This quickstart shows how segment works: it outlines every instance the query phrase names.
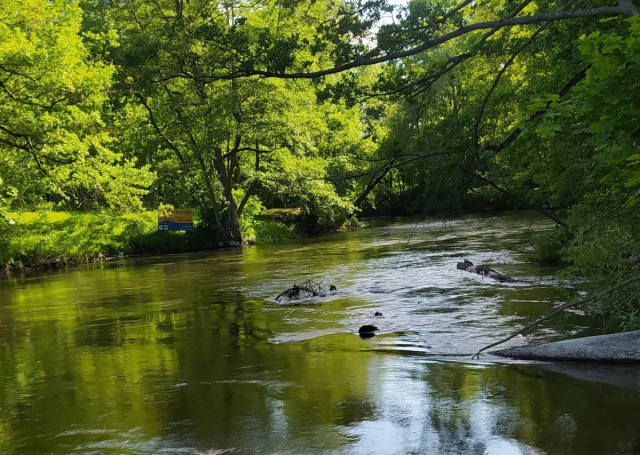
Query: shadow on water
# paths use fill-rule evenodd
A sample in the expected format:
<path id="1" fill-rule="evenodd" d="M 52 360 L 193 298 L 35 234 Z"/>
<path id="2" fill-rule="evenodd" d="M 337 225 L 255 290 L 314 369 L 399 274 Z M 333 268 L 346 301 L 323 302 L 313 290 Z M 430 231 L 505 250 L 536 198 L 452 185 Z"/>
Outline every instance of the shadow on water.
<path id="1" fill-rule="evenodd" d="M 0 283 L 0 453 L 11 455 L 42 454 L 358 454 L 639 454 L 640 390 L 635 369 L 590 368 L 580 365 L 532 365 L 484 357 L 471 363 L 469 355 L 572 296 L 572 291 L 553 279 L 553 269 L 527 263 L 527 233 L 553 227 L 532 214 L 511 214 L 419 220 L 373 220 L 360 231 L 241 250 L 129 260 L 48 275 L 16 277 Z M 516 338 L 514 344 L 548 340 L 588 330 L 589 320 L 573 312 L 558 324 L 546 326 L 527 339 Z M 275 299 L 284 289 L 309 280 L 338 289 L 321 297 L 276 303 Z M 456 263 L 465 258 L 525 281 L 521 283 L 499 283 L 456 269 Z M 358 337 L 358 328 L 368 324 L 380 329 L 369 339 Z"/>

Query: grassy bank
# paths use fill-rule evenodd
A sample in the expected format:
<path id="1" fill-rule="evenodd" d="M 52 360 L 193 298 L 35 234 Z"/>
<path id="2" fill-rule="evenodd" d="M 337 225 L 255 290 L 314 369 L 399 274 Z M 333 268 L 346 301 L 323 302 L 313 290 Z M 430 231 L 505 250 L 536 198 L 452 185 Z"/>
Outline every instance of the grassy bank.
<path id="1" fill-rule="evenodd" d="M 183 232 L 166 232 L 157 230 L 157 214 L 153 212 L 115 215 L 105 213 L 41 211 L 9 214 L 16 224 L 3 224 L 0 228 L 0 267 L 5 268 L 42 267 L 94 261 L 121 255 L 167 253 L 190 251 L 196 248 L 195 235 Z"/>
<path id="2" fill-rule="evenodd" d="M 193 232 L 157 231 L 157 213 L 153 211 L 131 214 L 113 214 L 106 212 L 67 212 L 39 211 L 11 213 L 10 217 L 15 224 L 0 223 L 0 270 L 47 267 L 96 261 L 124 255 L 143 255 L 181 253 L 217 248 L 212 232 L 197 227 Z M 256 219 L 246 224 L 247 239 L 255 243 L 268 243 L 299 236 L 298 230 L 274 219 Z"/>

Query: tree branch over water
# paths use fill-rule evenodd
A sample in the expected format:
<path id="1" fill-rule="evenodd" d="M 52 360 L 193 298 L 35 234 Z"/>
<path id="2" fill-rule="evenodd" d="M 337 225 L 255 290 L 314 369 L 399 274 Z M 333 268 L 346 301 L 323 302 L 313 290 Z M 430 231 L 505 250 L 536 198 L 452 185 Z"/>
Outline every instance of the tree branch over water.
<path id="1" fill-rule="evenodd" d="M 491 151 L 497 154 L 514 142 L 523 130 L 521 127 L 516 127 L 500 144 L 494 145 L 487 145 L 482 149 Z M 575 86 L 584 79 L 586 78 L 587 72 L 591 66 L 589 65 L 580 70 L 577 74 L 562 87 L 557 95 L 561 98 L 565 95 Z M 540 119 L 551 106 L 552 102 L 548 101 L 545 105 L 534 113 L 530 118 L 530 120 L 535 120 Z"/>
<path id="2" fill-rule="evenodd" d="M 526 202 L 510 191 L 506 189 L 502 188 L 494 182 L 476 173 L 461 166 L 462 171 L 471 176 L 484 182 L 488 184 L 498 191 L 514 199 L 515 200 L 528 206 Z M 532 208 L 535 210 L 564 228 L 568 228 L 568 225 L 563 221 L 553 214 L 539 208 Z"/>
<path id="3" fill-rule="evenodd" d="M 440 70 L 431 73 L 426 76 L 416 80 L 398 89 L 396 92 L 403 92 L 404 96 L 416 96 L 428 90 L 442 76 L 448 73 L 464 62 L 476 56 L 488 40 L 499 31 L 502 27 L 494 27 L 484 34 L 476 45 L 471 49 L 459 55 L 450 58 Z M 511 17 L 515 17 L 525 8 L 531 3 L 531 0 L 526 0 L 516 8 Z M 452 12 L 449 16 L 453 15 Z"/>
<path id="4" fill-rule="evenodd" d="M 522 44 L 511 56 L 504 64 L 496 76 L 489 90 L 486 94 L 481 105 L 474 127 L 474 138 L 477 148 L 479 144 L 479 129 L 486 106 L 491 96 L 497 87 L 502 77 L 518 55 L 537 38 L 537 36 L 549 26 L 551 22 L 545 23 L 534 32 L 529 39 Z"/>
<path id="5" fill-rule="evenodd" d="M 638 15 L 638 9 L 632 4 L 622 0 L 618 6 L 564 11 L 521 17 L 513 17 L 481 22 L 460 27 L 439 37 L 425 40 L 422 44 L 406 49 L 367 58 L 357 59 L 345 64 L 320 70 L 305 72 L 282 72 L 253 68 L 222 72 L 205 75 L 198 75 L 190 73 L 183 69 L 182 73 L 169 76 L 166 78 L 185 78 L 207 83 L 222 80 L 228 80 L 253 76 L 260 76 L 264 78 L 295 79 L 314 79 L 329 75 L 341 73 L 352 69 L 384 63 L 416 55 L 436 47 L 442 44 L 475 31 L 497 29 L 550 22 L 574 19 L 581 19 L 593 17 L 629 16 Z"/>

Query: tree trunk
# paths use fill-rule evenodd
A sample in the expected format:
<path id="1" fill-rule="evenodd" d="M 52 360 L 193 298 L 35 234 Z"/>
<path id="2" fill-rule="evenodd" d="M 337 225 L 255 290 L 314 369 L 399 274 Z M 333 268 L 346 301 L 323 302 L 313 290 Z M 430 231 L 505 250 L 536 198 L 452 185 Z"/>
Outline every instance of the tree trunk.
<path id="1" fill-rule="evenodd" d="M 225 166 L 225 159 L 220 147 L 215 148 L 214 164 L 219 175 L 220 181 L 223 187 L 223 191 L 224 205 L 226 206 L 225 211 L 221 213 L 223 225 L 222 240 L 225 244 L 232 244 L 235 242 L 242 243 L 242 237 L 239 225 L 239 219 L 237 205 L 233 197 L 232 186 L 232 177 L 234 170 L 233 166 Z M 234 148 L 230 153 L 229 161 L 234 162 L 232 158 L 239 142 L 236 137 Z"/>
<path id="2" fill-rule="evenodd" d="M 361 208 L 360 206 L 363 204 L 367 197 L 371 192 L 377 185 L 389 172 L 394 166 L 395 160 L 392 159 L 387 165 L 381 169 L 378 176 L 374 176 L 365 189 L 362 194 L 358 197 L 354 203 L 355 208 Z"/>

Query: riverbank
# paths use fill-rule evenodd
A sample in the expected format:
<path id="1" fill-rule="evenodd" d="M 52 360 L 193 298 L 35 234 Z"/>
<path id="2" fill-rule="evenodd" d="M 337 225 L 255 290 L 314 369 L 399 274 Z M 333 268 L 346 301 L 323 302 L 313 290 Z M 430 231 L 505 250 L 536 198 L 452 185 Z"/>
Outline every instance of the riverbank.
<path id="1" fill-rule="evenodd" d="M 58 268 L 62 266 L 106 260 L 123 256 L 194 251 L 198 248 L 194 236 L 183 232 L 166 232 L 157 230 L 157 213 L 147 212 L 124 214 L 113 214 L 105 212 L 66 212 L 40 211 L 15 213 L 11 213 L 12 224 L 5 224 L 0 231 L 0 269 L 5 272 L 14 270 Z M 203 239 L 197 239 L 200 245 Z"/>
<path id="2" fill-rule="evenodd" d="M 194 231 L 158 231 L 157 211 L 148 211 L 135 213 L 87 212 L 63 212 L 42 210 L 35 212 L 16 212 L 10 214 L 11 223 L 0 223 L 0 275 L 17 271 L 56 269 L 71 265 L 103 261 L 125 257 L 183 253 L 211 250 L 220 247 L 211 231 L 196 221 Z M 267 212 L 249 219 L 242 220 L 242 228 L 248 243 L 264 244 L 301 237 L 301 231 L 294 222 L 286 223 L 279 211 L 274 215 Z"/>
<path id="3" fill-rule="evenodd" d="M 36 211 L 8 213 L 12 223 L 0 222 L 0 275 L 12 272 L 55 269 L 87 263 L 98 262 L 127 257 L 185 253 L 211 250 L 219 248 L 212 232 L 199 223 L 198 217 L 194 214 L 195 230 L 190 232 L 174 231 L 158 231 L 157 212 L 117 213 L 106 211 L 56 211 L 43 209 Z M 358 219 L 352 216 L 340 226 L 331 228 L 314 226 L 298 209 L 269 209 L 241 218 L 241 227 L 245 242 L 251 244 L 270 244 L 325 232 L 329 230 L 341 232 L 357 229 L 359 225 Z"/>

